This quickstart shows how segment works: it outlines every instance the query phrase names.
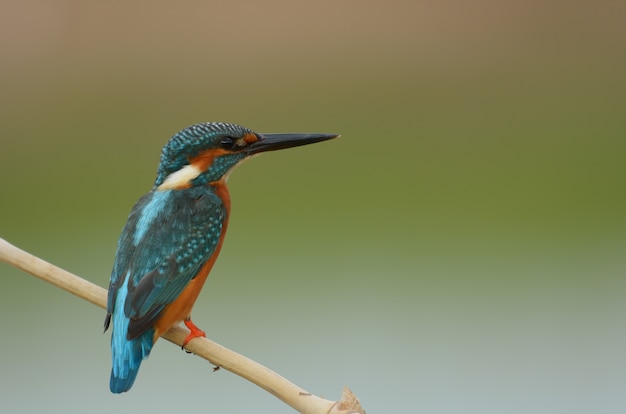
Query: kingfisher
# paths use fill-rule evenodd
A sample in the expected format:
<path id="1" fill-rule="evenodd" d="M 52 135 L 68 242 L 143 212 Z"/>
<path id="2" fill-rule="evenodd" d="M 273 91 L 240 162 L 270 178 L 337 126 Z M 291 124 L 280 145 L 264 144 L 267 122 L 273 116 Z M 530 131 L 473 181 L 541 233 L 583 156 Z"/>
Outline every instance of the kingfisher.
<path id="1" fill-rule="evenodd" d="M 191 330 L 183 343 L 183 348 L 194 338 L 207 335 L 191 321 L 192 308 L 220 251 L 228 225 L 231 203 L 226 183 L 230 173 L 237 164 L 259 153 L 315 143 L 339 137 L 335 134 L 296 133 L 262 134 L 238 125 L 218 122 L 210 122 L 190 126 L 175 134 L 162 149 L 156 180 L 151 191 L 139 199 L 132 209 L 119 238 L 109 286 L 104 331 L 113 323 L 111 339 L 112 365 L 109 390 L 114 393 L 127 392 L 133 385 L 142 361 L 148 357 L 157 339 L 181 320 Z"/>

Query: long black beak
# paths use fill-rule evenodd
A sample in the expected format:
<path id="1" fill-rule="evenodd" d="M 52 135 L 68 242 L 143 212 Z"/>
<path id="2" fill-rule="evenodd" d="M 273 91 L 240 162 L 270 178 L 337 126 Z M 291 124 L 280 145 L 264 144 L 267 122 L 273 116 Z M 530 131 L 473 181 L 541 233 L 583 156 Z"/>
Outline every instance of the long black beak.
<path id="1" fill-rule="evenodd" d="M 340 136 L 336 134 L 295 133 L 283 133 L 281 134 L 257 134 L 259 140 L 245 148 L 244 151 L 251 155 L 263 152 L 270 151 L 311 144 L 332 139 Z"/>

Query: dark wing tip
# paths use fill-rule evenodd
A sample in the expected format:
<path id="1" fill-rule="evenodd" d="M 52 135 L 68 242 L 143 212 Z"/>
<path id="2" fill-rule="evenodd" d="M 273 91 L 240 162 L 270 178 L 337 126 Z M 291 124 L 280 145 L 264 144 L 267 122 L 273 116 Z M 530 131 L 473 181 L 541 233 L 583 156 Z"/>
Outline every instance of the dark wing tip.
<path id="1" fill-rule="evenodd" d="M 111 319 L 112 314 L 111 313 L 107 313 L 107 314 L 104 321 L 104 329 L 103 333 L 107 331 L 109 327 Z"/>

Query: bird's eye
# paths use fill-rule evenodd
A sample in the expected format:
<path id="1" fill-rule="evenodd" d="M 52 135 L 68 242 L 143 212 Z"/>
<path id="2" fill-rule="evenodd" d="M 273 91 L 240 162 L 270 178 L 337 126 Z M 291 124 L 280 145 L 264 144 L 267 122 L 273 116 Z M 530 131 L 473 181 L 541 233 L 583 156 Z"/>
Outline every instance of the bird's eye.
<path id="1" fill-rule="evenodd" d="M 235 144 L 235 140 L 231 137 L 225 137 L 221 139 L 220 144 L 221 148 L 228 150 L 232 150 L 234 148 Z"/>

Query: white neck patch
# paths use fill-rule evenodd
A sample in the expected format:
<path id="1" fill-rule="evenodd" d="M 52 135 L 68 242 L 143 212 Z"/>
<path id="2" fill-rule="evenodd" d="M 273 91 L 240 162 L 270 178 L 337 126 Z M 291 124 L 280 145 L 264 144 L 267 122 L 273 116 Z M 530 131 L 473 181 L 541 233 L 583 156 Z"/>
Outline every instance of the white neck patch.
<path id="1" fill-rule="evenodd" d="M 179 188 L 187 186 L 190 181 L 198 177 L 203 171 L 193 164 L 189 164 L 178 170 L 168 175 L 165 179 L 162 184 L 157 187 L 157 190 L 170 190 Z"/>

